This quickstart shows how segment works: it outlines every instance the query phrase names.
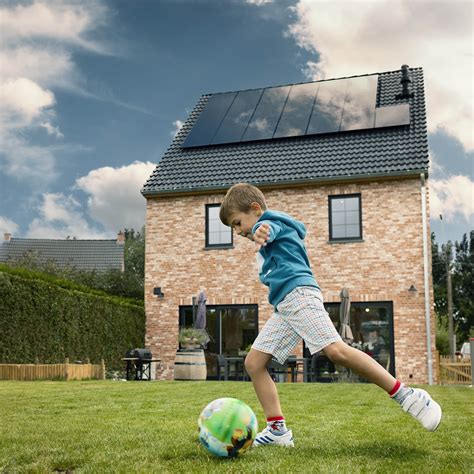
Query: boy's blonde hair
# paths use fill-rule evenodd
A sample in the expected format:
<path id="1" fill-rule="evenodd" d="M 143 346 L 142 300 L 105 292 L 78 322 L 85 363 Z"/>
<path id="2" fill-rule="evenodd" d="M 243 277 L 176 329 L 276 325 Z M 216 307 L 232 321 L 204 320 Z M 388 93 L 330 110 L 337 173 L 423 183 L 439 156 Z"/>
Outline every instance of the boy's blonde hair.
<path id="1" fill-rule="evenodd" d="M 256 187 L 246 183 L 239 183 L 232 186 L 227 192 L 221 205 L 219 215 L 221 222 L 225 225 L 230 226 L 231 224 L 229 220 L 232 213 L 241 212 L 249 212 L 251 208 L 251 204 L 255 202 L 259 204 L 264 212 L 267 208 L 265 198 L 262 192 Z"/>

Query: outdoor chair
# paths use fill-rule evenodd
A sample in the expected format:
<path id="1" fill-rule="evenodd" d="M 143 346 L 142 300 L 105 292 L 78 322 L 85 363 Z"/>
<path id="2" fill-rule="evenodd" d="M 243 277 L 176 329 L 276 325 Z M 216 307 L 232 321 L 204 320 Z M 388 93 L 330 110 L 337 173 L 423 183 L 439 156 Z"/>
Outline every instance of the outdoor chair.
<path id="1" fill-rule="evenodd" d="M 244 359 L 240 362 L 235 361 L 231 363 L 224 354 L 217 354 L 218 362 L 218 368 L 217 372 L 219 381 L 228 379 L 237 380 L 248 380 L 248 376 L 245 371 L 244 364 Z"/>
<path id="2" fill-rule="evenodd" d="M 275 382 L 286 382 L 287 378 L 288 369 L 288 365 L 286 363 L 282 364 L 273 359 L 269 362 L 268 366 L 268 370 L 270 375 Z"/>

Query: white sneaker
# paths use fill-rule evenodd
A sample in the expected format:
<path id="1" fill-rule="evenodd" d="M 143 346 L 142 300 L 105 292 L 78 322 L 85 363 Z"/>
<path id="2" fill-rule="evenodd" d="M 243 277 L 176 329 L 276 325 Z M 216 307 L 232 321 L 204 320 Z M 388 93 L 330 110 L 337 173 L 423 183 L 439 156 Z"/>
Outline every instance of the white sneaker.
<path id="1" fill-rule="evenodd" d="M 287 430 L 284 434 L 280 435 L 274 435 L 267 427 L 259 433 L 258 433 L 253 443 L 253 446 L 274 445 L 289 447 L 294 447 L 292 432 L 291 430 Z"/>
<path id="2" fill-rule="evenodd" d="M 435 402 L 425 390 L 414 388 L 412 394 L 405 399 L 401 405 L 403 410 L 411 415 L 419 421 L 423 426 L 425 428 L 430 431 L 435 431 L 440 423 L 441 422 L 442 412 L 441 408 L 437 402 Z"/>

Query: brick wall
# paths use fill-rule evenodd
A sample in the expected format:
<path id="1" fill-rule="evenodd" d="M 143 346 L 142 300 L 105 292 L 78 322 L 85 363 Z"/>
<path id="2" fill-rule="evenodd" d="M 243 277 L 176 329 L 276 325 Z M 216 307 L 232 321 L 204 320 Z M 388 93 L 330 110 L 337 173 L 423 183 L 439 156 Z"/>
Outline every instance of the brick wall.
<path id="1" fill-rule="evenodd" d="M 322 289 L 326 302 L 340 302 L 339 293 L 342 287 L 348 287 L 353 302 L 392 301 L 394 316 L 395 358 L 397 377 L 410 382 L 424 383 L 428 381 L 424 295 L 421 195 L 419 178 L 354 184 L 322 185 L 265 191 L 268 208 L 286 212 L 305 223 L 308 233 L 305 242 L 314 273 Z M 146 344 L 164 363 L 159 378 L 173 378 L 173 364 L 177 346 L 179 305 L 192 305 L 192 298 L 202 289 L 206 290 L 209 305 L 220 304 L 258 304 L 260 328 L 272 313 L 272 307 L 267 303 L 267 290 L 258 280 L 253 243 L 234 234 L 234 248 L 205 250 L 205 204 L 221 203 L 223 193 L 217 194 L 171 197 L 151 198 L 147 200 L 145 295 L 147 321 Z M 329 243 L 328 214 L 328 195 L 361 193 L 363 228 L 363 242 L 349 243 Z M 432 325 L 432 351 L 435 347 L 435 327 L 430 267 L 430 306 Z M 153 287 L 160 287 L 166 296 L 162 300 L 153 295 Z M 415 293 L 407 291 L 412 284 L 418 289 Z M 428 259 L 431 266 L 431 252 Z"/>

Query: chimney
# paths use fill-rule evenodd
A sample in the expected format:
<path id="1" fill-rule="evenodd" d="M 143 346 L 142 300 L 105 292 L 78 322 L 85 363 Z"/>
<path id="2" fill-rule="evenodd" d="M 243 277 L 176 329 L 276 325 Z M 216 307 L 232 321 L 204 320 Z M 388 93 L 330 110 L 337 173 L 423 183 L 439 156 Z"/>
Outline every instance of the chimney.
<path id="1" fill-rule="evenodd" d="M 395 97 L 398 99 L 407 99 L 412 98 L 414 94 L 410 92 L 410 88 L 409 86 L 411 82 L 411 80 L 409 74 L 409 66 L 407 65 L 402 65 L 401 67 L 401 71 L 402 77 L 400 82 L 402 86 L 402 92 Z"/>
<path id="2" fill-rule="evenodd" d="M 5 242 L 9 242 L 11 239 L 11 233 L 4 233 L 4 240 Z"/>
<path id="3" fill-rule="evenodd" d="M 119 231 L 117 235 L 117 244 L 122 245 L 126 244 L 125 243 L 125 236 L 123 232 L 121 231 Z"/>

